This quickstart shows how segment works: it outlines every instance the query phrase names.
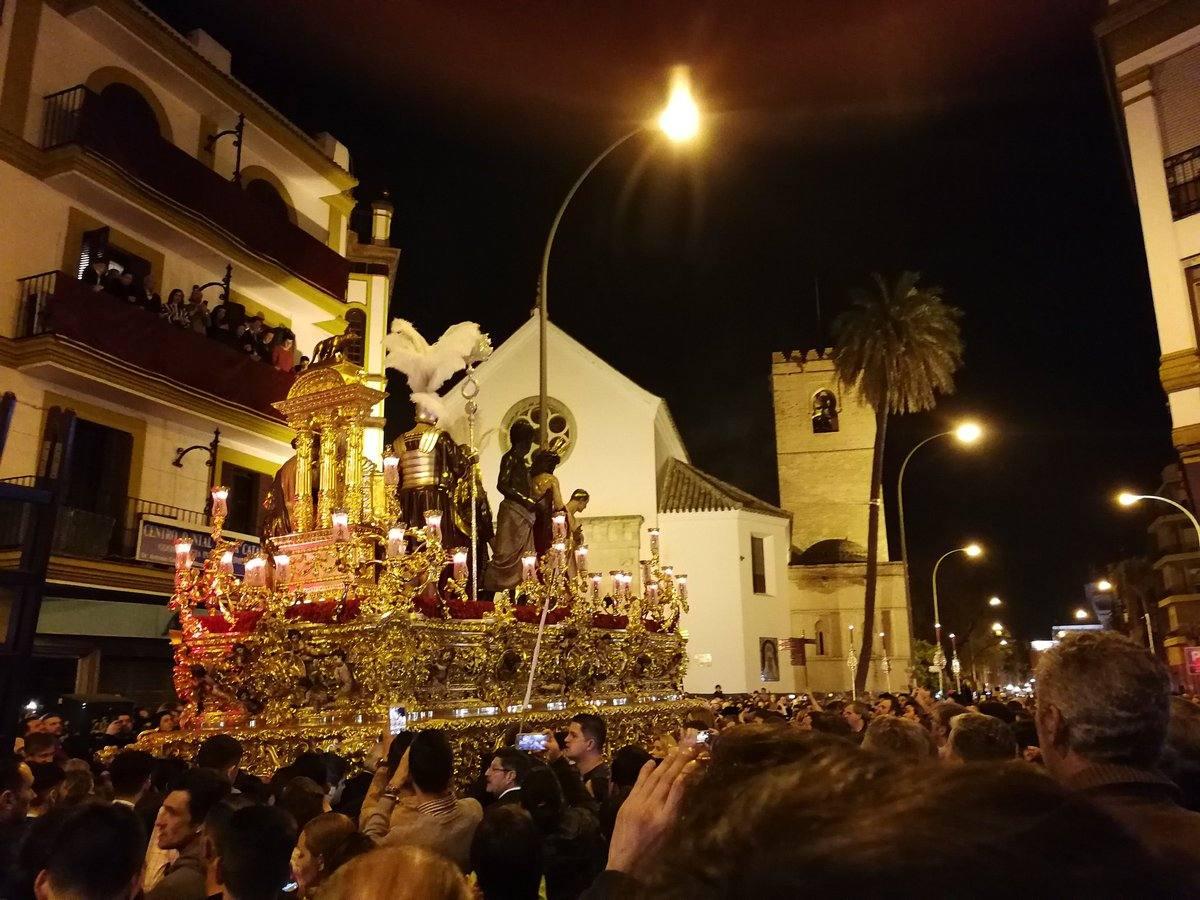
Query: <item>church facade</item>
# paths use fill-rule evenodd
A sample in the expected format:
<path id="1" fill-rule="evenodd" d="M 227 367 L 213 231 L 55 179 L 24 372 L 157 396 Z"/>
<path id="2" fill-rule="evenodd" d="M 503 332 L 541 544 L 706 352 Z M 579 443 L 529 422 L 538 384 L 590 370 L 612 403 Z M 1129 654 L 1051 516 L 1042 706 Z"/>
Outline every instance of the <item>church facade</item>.
<path id="1" fill-rule="evenodd" d="M 782 504 L 776 507 L 693 466 L 665 401 L 641 388 L 551 322 L 548 326 L 549 433 L 568 442 L 557 474 L 565 496 L 582 487 L 591 498 L 580 520 L 589 549 L 589 570 L 603 573 L 606 590 L 613 570 L 640 573 L 639 560 L 649 557 L 649 528 L 660 529 L 663 561 L 689 577 L 690 609 L 681 623 L 688 636 L 689 664 L 685 687 L 696 693 L 750 691 L 764 687 L 776 693 L 849 689 L 848 626 L 862 627 L 867 496 L 873 429 L 871 412 L 840 399 L 828 364 L 777 357 L 773 374 Z M 538 320 L 532 317 L 480 365 L 474 443 L 480 448 L 480 468 L 493 510 L 501 500 L 495 486 L 501 457 L 508 449 L 508 430 L 519 418 L 538 425 Z M 897 688 L 907 679 L 908 628 L 899 563 L 881 565 L 879 629 L 886 632 L 885 645 L 895 652 L 892 679 Z M 456 387 L 447 393 L 443 423 L 459 443 L 470 438 L 465 399 Z M 871 685 L 881 690 L 886 679 L 872 668 Z"/>

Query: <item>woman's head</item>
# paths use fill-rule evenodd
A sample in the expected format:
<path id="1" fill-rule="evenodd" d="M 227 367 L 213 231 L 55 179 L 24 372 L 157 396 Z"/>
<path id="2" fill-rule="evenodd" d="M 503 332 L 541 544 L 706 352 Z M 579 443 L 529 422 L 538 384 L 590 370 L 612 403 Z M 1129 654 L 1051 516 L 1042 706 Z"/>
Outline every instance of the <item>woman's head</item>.
<path id="1" fill-rule="evenodd" d="M 293 778 L 287 783 L 280 795 L 279 806 L 291 814 L 298 826 L 302 828 L 310 821 L 328 810 L 328 805 L 325 790 L 311 778 L 301 776 Z"/>
<path id="2" fill-rule="evenodd" d="M 394 900 L 472 900 L 472 893 L 463 875 L 456 865 L 443 857 L 422 848 L 403 846 L 378 848 L 355 858 L 340 868 L 328 882 L 322 894 L 323 900 L 376 900 L 380 897 L 388 897 Z"/>
<path id="3" fill-rule="evenodd" d="M 298 885 L 299 894 L 304 897 L 309 894 L 343 864 L 373 848 L 372 841 L 358 831 L 354 822 L 346 816 L 339 813 L 330 812 L 319 815 L 308 822 L 301 832 L 291 859 L 293 875 Z"/>
<path id="4" fill-rule="evenodd" d="M 182 289 L 177 288 L 171 290 L 168 296 L 168 303 L 183 303 L 185 298 L 184 293 Z"/>

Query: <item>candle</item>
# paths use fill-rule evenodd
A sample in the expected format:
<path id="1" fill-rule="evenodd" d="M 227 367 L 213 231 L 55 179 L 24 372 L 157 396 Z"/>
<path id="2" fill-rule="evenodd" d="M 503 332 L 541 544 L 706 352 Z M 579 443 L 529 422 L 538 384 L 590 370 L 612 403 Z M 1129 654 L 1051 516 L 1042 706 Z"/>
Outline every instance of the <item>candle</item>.
<path id="1" fill-rule="evenodd" d="M 668 578 L 673 578 L 674 574 L 674 570 L 672 566 L 668 566 L 663 569 L 664 575 Z"/>
<path id="2" fill-rule="evenodd" d="M 464 548 L 460 548 L 455 550 L 452 557 L 453 563 L 453 579 L 461 584 L 466 582 L 468 551 Z"/>
<path id="3" fill-rule="evenodd" d="M 397 558 L 402 557 L 406 554 L 405 528 L 403 524 L 389 529 L 387 537 L 387 543 L 386 554 L 388 558 Z"/>
<path id="4" fill-rule="evenodd" d="M 688 599 L 688 576 L 685 574 L 680 574 L 677 580 L 677 584 L 680 598 L 685 601 Z"/>
<path id="5" fill-rule="evenodd" d="M 260 555 L 255 555 L 246 562 L 245 569 L 244 582 L 247 587 L 261 587 L 265 586 L 266 578 L 266 558 Z"/>
<path id="6" fill-rule="evenodd" d="M 222 486 L 217 486 L 212 489 L 211 515 L 214 517 L 223 517 L 227 515 L 227 501 L 229 493 L 229 488 Z"/>
<path id="7" fill-rule="evenodd" d="M 577 569 L 581 573 L 586 571 L 587 558 L 588 554 L 588 549 L 586 545 L 581 545 L 576 547 L 574 552 Z"/>
<path id="8" fill-rule="evenodd" d="M 659 583 L 656 581 L 652 581 L 647 584 L 647 599 L 653 602 L 657 601 L 659 592 Z"/>
<path id="9" fill-rule="evenodd" d="M 231 550 L 227 550 L 220 556 L 220 571 L 226 574 L 233 574 L 233 565 L 234 555 Z"/>
<path id="10" fill-rule="evenodd" d="M 383 458 L 383 473 L 385 486 L 393 487 L 399 483 L 399 458 L 394 455 L 389 454 Z"/>
<path id="11" fill-rule="evenodd" d="M 350 538 L 349 518 L 347 513 L 343 511 L 337 511 L 332 513 L 332 518 L 331 516 L 333 537 L 334 541 L 344 541 Z"/>
<path id="12" fill-rule="evenodd" d="M 552 549 L 558 554 L 565 554 L 566 548 L 565 542 L 558 541 L 552 544 Z"/>
<path id="13" fill-rule="evenodd" d="M 592 589 L 592 599 L 596 601 L 600 601 L 600 596 L 602 576 L 601 573 L 591 573 L 590 577 Z"/>
<path id="14" fill-rule="evenodd" d="M 428 539 L 439 543 L 442 539 L 441 525 L 442 519 L 442 514 L 435 510 L 425 511 L 426 534 Z"/>
<path id="15" fill-rule="evenodd" d="M 632 575 L 626 572 L 619 572 L 619 580 L 620 584 L 619 595 L 622 599 L 627 599 L 629 598 Z"/>
<path id="16" fill-rule="evenodd" d="M 290 556 L 281 553 L 274 556 L 275 571 L 274 578 L 276 586 L 282 586 L 287 584 L 290 579 Z"/>
<path id="17" fill-rule="evenodd" d="M 531 554 L 522 557 L 522 581 L 528 581 L 534 578 L 537 557 Z"/>
<path id="18" fill-rule="evenodd" d="M 192 561 L 191 550 L 192 552 L 192 545 L 190 540 L 185 538 L 180 538 L 175 540 L 174 544 L 175 548 L 175 563 L 177 572 L 190 568 Z"/>
<path id="19" fill-rule="evenodd" d="M 652 557 L 656 557 L 659 555 L 660 545 L 660 531 L 657 527 L 648 529 L 650 541 L 650 549 Z"/>
<path id="20" fill-rule="evenodd" d="M 643 586 L 647 585 L 651 579 L 651 562 L 648 560 L 640 560 L 641 572 L 641 578 Z"/>
<path id="21" fill-rule="evenodd" d="M 555 514 L 552 518 L 553 538 L 557 540 L 565 538 L 566 534 L 566 523 L 567 519 L 565 513 L 560 512 Z"/>

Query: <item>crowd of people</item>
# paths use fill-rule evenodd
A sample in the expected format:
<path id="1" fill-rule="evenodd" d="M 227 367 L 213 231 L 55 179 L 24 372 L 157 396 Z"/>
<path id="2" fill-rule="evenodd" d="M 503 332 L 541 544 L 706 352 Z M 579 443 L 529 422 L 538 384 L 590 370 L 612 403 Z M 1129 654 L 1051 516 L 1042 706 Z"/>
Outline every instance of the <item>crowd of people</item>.
<path id="1" fill-rule="evenodd" d="M 193 285 L 188 295 L 180 288 L 171 289 L 164 303 L 151 276 L 147 275 L 139 279 L 129 270 L 111 266 L 102 255 L 95 255 L 81 278 L 84 284 L 125 301 L 131 305 L 182 329 L 206 335 L 281 371 L 300 372 L 307 368 L 310 359 L 305 356 L 296 357 L 295 336 L 287 327 L 267 325 L 261 312 L 247 317 L 239 306 L 235 312 L 223 301 L 211 309 L 200 285 Z"/>
<path id="2" fill-rule="evenodd" d="M 432 900 L 568 898 L 791 896 L 822 889 L 863 895 L 1042 896 L 1183 896 L 1200 886 L 1200 705 L 1171 693 L 1167 671 L 1154 656 L 1115 633 L 1069 635 L 1039 661 L 1035 700 L 937 699 L 925 691 L 825 702 L 763 694 L 700 701 L 650 746 L 610 746 L 608 722 L 593 713 L 576 714 L 565 731 L 506 736 L 486 751 L 470 782 L 456 782 L 456 750 L 449 733 L 433 729 L 389 735 L 357 769 L 333 754 L 306 752 L 265 780 L 241 770 L 243 746 L 228 734 L 209 736 L 190 763 L 123 748 L 107 762 L 67 756 L 54 723 L 25 737 L 24 755 L 0 760 L 0 898 L 210 898 L 428 898 Z"/>

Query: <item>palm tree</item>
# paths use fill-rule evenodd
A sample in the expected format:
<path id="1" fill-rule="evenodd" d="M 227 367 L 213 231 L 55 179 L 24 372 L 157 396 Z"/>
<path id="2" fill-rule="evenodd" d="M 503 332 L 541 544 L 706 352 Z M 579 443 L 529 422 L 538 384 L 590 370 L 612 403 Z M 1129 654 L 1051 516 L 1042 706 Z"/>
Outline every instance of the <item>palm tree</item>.
<path id="1" fill-rule="evenodd" d="M 833 361 L 839 381 L 875 410 L 876 424 L 870 491 L 863 639 L 856 674 L 856 691 L 865 690 L 875 630 L 873 626 L 877 588 L 879 529 L 884 452 L 888 415 L 928 411 L 936 405 L 937 395 L 954 392 L 953 375 L 962 363 L 962 342 L 957 321 L 962 312 L 944 301 L 940 287 L 918 285 L 919 273 L 905 271 L 890 285 L 880 274 L 873 274 L 873 288 L 852 290 L 850 306 L 834 321 Z"/>

